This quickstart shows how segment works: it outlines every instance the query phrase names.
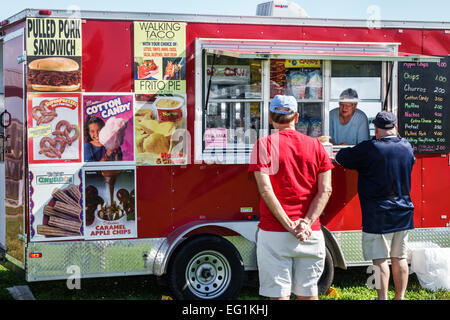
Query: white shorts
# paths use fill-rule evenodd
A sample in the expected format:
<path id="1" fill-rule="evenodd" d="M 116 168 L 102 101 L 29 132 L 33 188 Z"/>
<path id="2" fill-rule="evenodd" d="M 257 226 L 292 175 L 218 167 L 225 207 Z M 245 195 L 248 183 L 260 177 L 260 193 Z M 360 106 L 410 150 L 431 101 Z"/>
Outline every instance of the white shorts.
<path id="1" fill-rule="evenodd" d="M 302 296 L 309 297 L 318 295 L 318 289 L 317 284 L 324 269 L 325 251 L 325 243 L 322 231 L 313 231 L 308 241 L 302 242 L 296 238 L 289 232 L 270 232 L 258 229 L 257 236 L 257 257 L 260 287 L 259 292 L 262 296 L 277 298 L 290 296 L 293 293 L 298 296 Z"/>
<path id="2" fill-rule="evenodd" d="M 386 259 L 393 257 L 396 258 L 407 258 L 408 252 L 407 246 L 408 230 L 399 231 L 391 233 L 383 234 L 362 233 L 362 245 L 363 253 L 365 260 Z"/>

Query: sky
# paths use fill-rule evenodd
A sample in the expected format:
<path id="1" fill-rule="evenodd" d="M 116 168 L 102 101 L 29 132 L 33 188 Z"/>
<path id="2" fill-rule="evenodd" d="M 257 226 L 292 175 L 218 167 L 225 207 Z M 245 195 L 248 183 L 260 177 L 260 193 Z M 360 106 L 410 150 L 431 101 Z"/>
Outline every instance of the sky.
<path id="1" fill-rule="evenodd" d="M 268 2 L 264 0 L 154 0 L 128 0 L 124 1 L 102 0 L 15 0 L 3 0 L 0 9 L 0 21 L 8 18 L 26 8 L 41 9 L 60 9 L 73 11 L 78 8 L 83 10 L 119 11 L 199 14 L 208 14 L 250 16 L 255 16 L 257 4 Z M 350 19 L 393 20 L 450 22 L 450 1 L 446 0 L 326 0 L 294 0 L 294 2 L 301 6 L 311 18 Z"/>

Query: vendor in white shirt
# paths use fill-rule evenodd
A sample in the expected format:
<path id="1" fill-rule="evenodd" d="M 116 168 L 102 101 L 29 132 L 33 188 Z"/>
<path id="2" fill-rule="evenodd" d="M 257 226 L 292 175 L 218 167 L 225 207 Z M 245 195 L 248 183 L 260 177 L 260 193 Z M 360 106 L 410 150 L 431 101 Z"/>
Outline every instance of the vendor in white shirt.
<path id="1" fill-rule="evenodd" d="M 330 111 L 330 135 L 331 137 L 330 142 L 336 145 L 355 145 L 365 140 L 369 140 L 369 124 L 368 119 L 364 112 L 358 109 L 357 106 L 358 95 L 356 91 L 350 88 L 348 88 L 342 92 L 340 96 L 339 107 Z"/>

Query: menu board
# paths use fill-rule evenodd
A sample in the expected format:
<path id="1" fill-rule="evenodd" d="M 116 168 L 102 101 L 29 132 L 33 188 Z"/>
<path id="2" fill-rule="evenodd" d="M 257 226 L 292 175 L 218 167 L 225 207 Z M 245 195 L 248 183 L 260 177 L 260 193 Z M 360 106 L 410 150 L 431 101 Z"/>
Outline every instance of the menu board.
<path id="1" fill-rule="evenodd" d="M 413 145 L 414 152 L 423 153 L 446 153 L 450 151 L 450 146 L 449 142 L 450 138 L 449 126 L 450 120 L 449 114 L 450 108 L 449 104 L 450 100 L 448 83 L 450 80 L 450 57 L 442 57 L 441 62 L 435 63 L 422 62 L 414 63 L 407 62 L 399 64 L 399 125 L 398 127 L 400 135 L 409 141 Z"/>

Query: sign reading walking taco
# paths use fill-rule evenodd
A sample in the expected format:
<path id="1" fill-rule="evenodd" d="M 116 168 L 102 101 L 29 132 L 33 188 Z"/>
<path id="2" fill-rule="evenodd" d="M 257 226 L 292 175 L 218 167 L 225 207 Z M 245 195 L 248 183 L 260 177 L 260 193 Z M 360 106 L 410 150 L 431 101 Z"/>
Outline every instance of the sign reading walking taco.
<path id="1" fill-rule="evenodd" d="M 81 57 L 82 53 L 81 26 L 81 19 L 27 18 L 26 28 L 27 66 L 27 85 L 28 91 L 44 91 L 48 92 L 71 91 L 81 91 Z"/>
<path id="2" fill-rule="evenodd" d="M 135 82 L 135 92 L 141 94 L 159 94 L 186 93 L 185 69 L 186 65 L 186 24 L 177 22 L 134 22 L 134 48 L 135 56 L 134 60 Z"/>

